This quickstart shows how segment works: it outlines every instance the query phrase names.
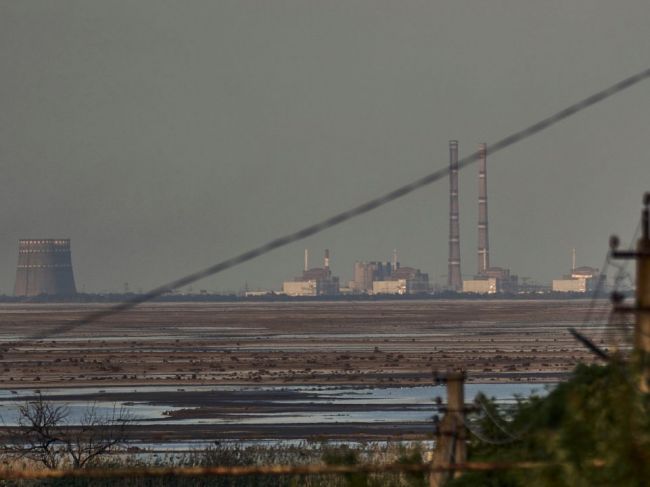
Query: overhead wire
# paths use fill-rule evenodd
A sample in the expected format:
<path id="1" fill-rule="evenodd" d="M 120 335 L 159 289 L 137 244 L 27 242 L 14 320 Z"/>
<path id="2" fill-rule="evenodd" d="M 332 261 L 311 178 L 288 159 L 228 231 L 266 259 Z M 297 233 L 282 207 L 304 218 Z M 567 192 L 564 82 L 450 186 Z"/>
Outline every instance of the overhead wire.
<path id="1" fill-rule="evenodd" d="M 616 333 L 620 330 L 623 334 L 623 338 L 624 342 L 630 342 L 630 334 L 628 318 L 621 312 L 611 311 L 607 325 L 612 344 L 616 338 Z M 634 287 L 634 280 L 628 270 L 630 261 L 626 259 L 619 263 L 613 263 L 618 270 L 614 278 L 614 288 L 613 292 L 619 294 L 626 280 L 629 281 L 630 286 Z M 639 221 L 627 247 L 627 251 L 633 251 L 635 247 L 637 239 L 641 231 L 641 221 Z"/>
<path id="2" fill-rule="evenodd" d="M 485 403 L 478 395 L 475 401 L 479 406 L 486 416 L 491 422 L 496 427 L 508 437 L 514 440 L 519 439 L 518 437 L 507 430 L 500 419 L 499 420 L 494 416 Z"/>
<path id="3" fill-rule="evenodd" d="M 568 331 L 580 342 L 593 353 L 604 360 L 609 360 L 609 354 L 598 346 L 598 342 L 602 342 L 608 331 L 611 331 L 614 312 L 610 309 L 600 313 L 597 318 L 595 325 L 600 325 L 600 321 L 606 314 L 608 318 L 604 325 L 599 328 L 600 332 L 593 338 L 588 337 L 581 331 L 590 325 L 590 323 L 595 305 L 606 283 L 606 274 L 609 267 L 615 267 L 617 271 L 613 278 L 614 288 L 614 292 L 618 292 L 620 284 L 625 277 L 625 275 L 630 276 L 626 269 L 629 262 L 618 263 L 612 260 L 609 250 L 607 250 L 602 267 L 601 275 L 605 277 L 599 279 L 596 287 L 593 292 L 589 307 L 582 321 L 581 329 L 569 328 Z M 631 239 L 628 250 L 632 249 L 640 231 L 641 226 L 639 221 Z"/>
<path id="4" fill-rule="evenodd" d="M 446 167 L 437 170 L 418 179 L 352 208 L 336 214 L 317 223 L 309 225 L 299 230 L 271 240 L 240 254 L 172 281 L 110 308 L 91 313 L 79 321 L 62 325 L 30 336 L 32 340 L 47 338 L 131 309 L 141 304 L 155 299 L 176 289 L 242 264 L 280 248 L 307 238 L 404 197 L 447 176 L 450 169 Z M 496 153 L 545 130 L 560 122 L 633 86 L 650 78 L 650 67 L 639 72 L 577 102 L 521 130 L 515 132 L 487 146 L 488 153 Z M 458 161 L 458 170 L 462 169 L 477 161 L 480 155 L 478 151 Z"/>
<path id="5" fill-rule="evenodd" d="M 595 355 L 604 361 L 608 361 L 610 357 L 607 352 L 598 346 L 597 341 L 601 340 L 603 333 L 602 329 L 598 339 L 587 337 L 582 330 L 588 325 L 592 318 L 592 314 L 597 300 L 604 286 L 604 282 L 606 278 L 607 269 L 610 264 L 610 257 L 608 251 L 602 266 L 602 272 L 597 285 L 593 292 L 588 309 L 583 318 L 581 325 L 580 330 L 574 327 L 570 327 L 566 330 L 579 342 Z M 604 313 L 600 313 L 598 321 L 603 314 Z"/>
<path id="6" fill-rule="evenodd" d="M 477 429 L 465 417 L 464 422 L 465 428 L 472 434 L 482 442 L 492 445 L 504 445 L 513 443 L 520 440 L 518 438 L 514 438 L 510 437 L 506 439 L 498 439 L 490 438 L 483 432 Z"/>

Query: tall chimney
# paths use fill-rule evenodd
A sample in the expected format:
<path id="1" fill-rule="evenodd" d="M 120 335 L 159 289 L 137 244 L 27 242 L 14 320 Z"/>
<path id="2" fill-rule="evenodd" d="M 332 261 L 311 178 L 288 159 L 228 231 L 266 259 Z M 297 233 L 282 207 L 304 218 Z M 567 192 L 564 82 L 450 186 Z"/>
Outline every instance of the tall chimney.
<path id="1" fill-rule="evenodd" d="M 576 267 L 576 250 L 574 247 L 572 250 L 572 273 L 575 271 Z"/>
<path id="2" fill-rule="evenodd" d="M 309 269 L 309 254 L 308 249 L 305 249 L 304 252 L 304 271 L 308 271 Z"/>
<path id="3" fill-rule="evenodd" d="M 330 265 L 330 258 L 329 249 L 325 249 L 324 258 L 324 267 L 325 269 L 329 269 Z"/>
<path id="4" fill-rule="evenodd" d="M 458 187 L 458 141 L 452 139 L 449 143 L 450 163 L 450 168 L 449 172 L 450 176 L 450 219 L 449 242 L 448 277 L 448 285 L 451 290 L 458 291 L 462 290 L 462 282 L 460 262 L 460 243 L 459 220 Z"/>
<path id="5" fill-rule="evenodd" d="M 478 202 L 479 206 L 478 219 L 478 275 L 484 275 L 490 266 L 489 261 L 488 215 L 487 190 L 487 144 L 483 143 L 479 145 L 479 191 Z"/>

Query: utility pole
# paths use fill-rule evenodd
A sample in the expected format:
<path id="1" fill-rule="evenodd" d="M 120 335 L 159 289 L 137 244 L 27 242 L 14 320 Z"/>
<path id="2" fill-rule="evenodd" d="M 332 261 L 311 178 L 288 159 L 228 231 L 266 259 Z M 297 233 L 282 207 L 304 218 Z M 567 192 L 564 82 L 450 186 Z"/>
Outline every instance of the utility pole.
<path id="1" fill-rule="evenodd" d="M 636 259 L 636 301 L 634 307 L 616 306 L 614 311 L 623 312 L 633 312 L 636 316 L 634 332 L 634 346 L 633 363 L 638 366 L 640 378 L 640 390 L 646 393 L 650 392 L 650 193 L 645 193 L 643 200 L 643 208 L 641 218 L 641 236 L 637 242 L 636 250 L 630 251 L 618 251 L 619 239 L 614 235 L 610 241 L 611 257 L 618 259 Z M 615 298 L 615 302 L 620 300 Z"/>
<path id="2" fill-rule="evenodd" d="M 436 447 L 433 453 L 432 466 L 437 467 L 447 466 L 451 464 L 461 465 L 467 462 L 467 436 L 465 424 L 464 383 L 466 378 L 465 371 L 450 371 L 443 374 L 434 373 L 434 379 L 437 384 L 445 383 L 447 391 L 447 408 L 444 416 L 438 426 L 436 433 Z M 431 472 L 429 478 L 429 487 L 442 487 L 452 475 L 456 477 L 460 476 L 461 472 L 444 471 L 446 472 Z"/>

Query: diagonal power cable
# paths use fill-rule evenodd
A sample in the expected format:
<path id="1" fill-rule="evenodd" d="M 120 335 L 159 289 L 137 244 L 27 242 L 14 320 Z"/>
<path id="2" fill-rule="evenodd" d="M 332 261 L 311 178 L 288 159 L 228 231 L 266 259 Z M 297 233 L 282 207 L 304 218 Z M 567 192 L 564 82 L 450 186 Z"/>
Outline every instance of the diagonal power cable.
<path id="1" fill-rule="evenodd" d="M 365 214 L 433 183 L 448 175 L 449 168 L 445 167 L 364 203 L 294 232 L 272 240 L 245 252 L 165 284 L 108 309 L 92 313 L 79 321 L 62 325 L 51 330 L 34 335 L 30 339 L 42 339 L 66 332 L 82 325 L 91 323 L 100 319 L 120 313 L 152 300 L 173 290 L 190 284 L 257 258 L 274 250 L 309 237 L 361 215 Z M 646 69 L 584 99 L 546 118 L 487 146 L 488 153 L 498 152 L 549 128 L 557 123 L 574 115 L 645 80 L 650 78 L 650 68 Z M 458 168 L 461 169 L 477 161 L 480 153 L 476 152 L 458 161 Z"/>

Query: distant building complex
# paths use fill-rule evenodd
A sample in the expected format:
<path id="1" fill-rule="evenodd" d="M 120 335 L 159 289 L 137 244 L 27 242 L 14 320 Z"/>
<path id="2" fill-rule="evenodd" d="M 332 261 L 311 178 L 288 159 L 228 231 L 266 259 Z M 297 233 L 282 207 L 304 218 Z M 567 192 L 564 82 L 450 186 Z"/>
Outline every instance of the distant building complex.
<path id="1" fill-rule="evenodd" d="M 322 268 L 309 268 L 309 260 L 308 251 L 305 249 L 305 256 L 304 269 L 301 277 L 295 277 L 293 281 L 285 281 L 283 284 L 283 293 L 289 296 L 313 296 L 334 295 L 339 294 L 339 278 L 331 275 L 330 264 L 329 250 L 325 250 L 324 260 L 324 264 Z"/>
<path id="2" fill-rule="evenodd" d="M 572 269 L 570 274 L 566 275 L 561 279 L 552 280 L 552 291 L 557 292 L 564 292 L 587 293 L 595 291 L 599 283 L 604 277 L 598 269 L 586 266 L 576 267 L 575 249 L 573 249 L 572 260 Z"/>
<path id="3" fill-rule="evenodd" d="M 330 267 L 329 250 L 325 251 L 324 264 L 322 268 L 309 268 L 308 251 L 305 249 L 305 262 L 302 276 L 296 277 L 292 280 L 283 282 L 282 293 L 288 296 L 321 296 L 336 295 L 342 293 L 365 294 L 393 294 L 400 295 L 430 292 L 429 275 L 411 267 L 401 267 L 397 259 L 397 252 L 395 251 L 391 262 L 373 261 L 357 261 L 354 265 L 354 279 L 349 282 L 348 288 L 341 289 L 339 285 L 339 278 L 332 275 Z"/>
<path id="4" fill-rule="evenodd" d="M 491 267 L 478 274 L 473 280 L 463 280 L 463 292 L 482 294 L 505 293 L 515 293 L 518 289 L 518 277 L 510 274 L 510 270 L 498 267 Z"/>
<path id="5" fill-rule="evenodd" d="M 425 293 L 430 291 L 429 279 L 428 274 L 422 272 L 418 269 L 410 267 L 398 267 L 384 280 L 373 281 L 372 294 L 396 294 L 400 295 Z"/>
<path id="6" fill-rule="evenodd" d="M 350 291 L 354 293 L 373 293 L 373 283 L 377 281 L 384 281 L 388 279 L 393 271 L 393 264 L 390 262 L 381 262 L 377 261 L 367 262 L 359 262 L 359 261 L 354 264 L 354 279 L 349 284 Z"/>
<path id="7" fill-rule="evenodd" d="M 574 248 L 571 272 L 560 279 L 553 280 L 551 288 L 528 282 L 530 278 L 522 278 L 523 284 L 519 285 L 518 277 L 511 274 L 509 268 L 491 266 L 489 246 L 487 166 L 488 144 L 480 143 L 478 153 L 478 224 L 477 273 L 470 279 L 462 279 L 459 216 L 459 145 L 457 140 L 449 140 L 449 212 L 448 269 L 446 285 L 434 286 L 436 292 L 457 292 L 483 294 L 545 293 L 549 292 L 586 293 L 594 291 L 605 278 L 598 269 L 587 267 L 576 267 Z M 387 295 L 412 295 L 432 292 L 428 274 L 414 267 L 400 266 L 395 249 L 391 261 L 358 261 L 354 263 L 353 278 L 347 287 L 340 287 L 339 277 L 332 275 L 329 250 L 325 250 L 323 267 L 309 268 L 309 253 L 305 249 L 303 273 L 292 280 L 282 282 L 282 294 L 289 296 L 317 297 L 344 294 Z M 14 293 L 18 297 L 53 296 L 66 297 L 76 294 L 69 239 L 21 239 L 19 243 L 19 253 Z M 275 296 L 275 291 L 249 290 L 247 284 L 241 294 L 246 297 Z M 126 284 L 124 293 L 129 293 Z"/>
<path id="8" fill-rule="evenodd" d="M 418 269 L 407 267 L 401 267 L 397 257 L 397 251 L 394 251 L 392 262 L 356 262 L 354 268 L 354 280 L 349 283 L 350 290 L 355 293 L 374 294 L 415 294 L 429 292 L 430 288 L 428 274 L 422 272 Z"/>
<path id="9" fill-rule="evenodd" d="M 571 274 L 566 276 L 562 279 L 554 280 L 552 282 L 552 290 L 555 292 L 571 292 L 584 293 L 593 292 L 596 288 L 601 276 L 598 269 L 584 266 L 574 269 Z"/>
<path id="10" fill-rule="evenodd" d="M 20 239 L 19 244 L 19 252 L 14 294 L 21 297 L 30 297 L 42 295 L 59 296 L 71 296 L 76 294 L 76 290 L 72 267 L 70 244 L 70 239 Z"/>

